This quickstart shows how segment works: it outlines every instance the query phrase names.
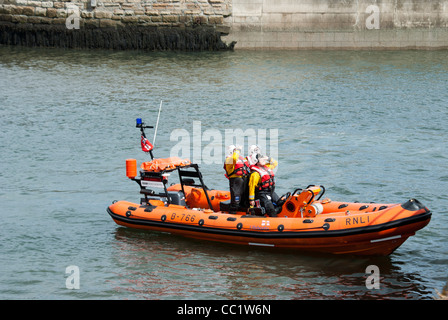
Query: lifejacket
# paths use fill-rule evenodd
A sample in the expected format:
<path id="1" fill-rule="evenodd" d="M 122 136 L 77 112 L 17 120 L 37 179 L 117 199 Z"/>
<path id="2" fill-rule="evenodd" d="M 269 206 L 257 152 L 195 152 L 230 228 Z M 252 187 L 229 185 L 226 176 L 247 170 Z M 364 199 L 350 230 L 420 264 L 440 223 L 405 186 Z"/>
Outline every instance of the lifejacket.
<path id="1" fill-rule="evenodd" d="M 251 170 L 254 165 L 255 167 L 256 163 L 253 162 L 250 156 L 248 156 L 244 158 L 244 160 L 246 164 L 247 167 Z"/>
<path id="2" fill-rule="evenodd" d="M 239 157 L 235 164 L 233 172 L 229 173 L 227 173 L 226 167 L 226 163 L 224 163 L 224 170 L 226 170 L 226 177 L 228 178 L 233 175 L 235 174 L 238 176 L 244 176 L 248 174 L 249 172 L 249 168 L 246 161 L 245 160 L 242 156 L 239 156 Z"/>
<path id="3" fill-rule="evenodd" d="M 259 166 L 255 165 L 251 167 L 252 170 L 257 172 L 260 174 L 261 180 L 261 181 L 258 187 L 258 190 L 266 190 L 270 189 L 275 186 L 274 176 L 274 172 L 269 167 L 265 166 Z"/>

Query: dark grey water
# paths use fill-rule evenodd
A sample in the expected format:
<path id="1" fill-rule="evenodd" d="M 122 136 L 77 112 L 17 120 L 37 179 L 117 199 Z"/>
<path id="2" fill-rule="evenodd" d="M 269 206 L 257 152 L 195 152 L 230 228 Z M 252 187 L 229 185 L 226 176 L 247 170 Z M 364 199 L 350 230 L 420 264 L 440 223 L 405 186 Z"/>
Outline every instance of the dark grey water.
<path id="1" fill-rule="evenodd" d="M 2 228 L 0 234 L 0 299 L 401 299 L 432 299 L 447 281 L 448 179 L 448 53 L 444 51 L 364 52 L 296 52 L 156 53 L 50 50 L 0 47 L 0 186 Z M 142 117 L 150 124 L 155 124 L 160 99 L 163 105 L 156 145 L 157 156 L 166 157 L 176 142 L 170 141 L 171 132 L 179 127 L 193 133 L 193 121 L 200 121 L 202 133 L 213 128 L 224 134 L 226 128 L 278 129 L 278 160 L 277 182 L 279 193 L 311 184 L 323 184 L 330 199 L 351 201 L 402 202 L 414 196 L 432 210 L 432 222 L 387 258 L 358 258 L 271 251 L 257 248 L 205 243 L 158 233 L 141 232 L 117 227 L 106 212 L 106 208 L 115 198 L 139 202 L 138 186 L 125 178 L 125 159 L 133 157 L 140 163 L 148 158 L 140 150 L 135 118 Z M 221 165 L 203 161 L 200 165 L 210 188 L 227 188 Z M 367 265 L 378 265 L 381 274 L 380 289 L 366 289 L 366 269 Z M 66 266 L 77 265 L 80 271 L 80 290 L 66 288 Z"/>

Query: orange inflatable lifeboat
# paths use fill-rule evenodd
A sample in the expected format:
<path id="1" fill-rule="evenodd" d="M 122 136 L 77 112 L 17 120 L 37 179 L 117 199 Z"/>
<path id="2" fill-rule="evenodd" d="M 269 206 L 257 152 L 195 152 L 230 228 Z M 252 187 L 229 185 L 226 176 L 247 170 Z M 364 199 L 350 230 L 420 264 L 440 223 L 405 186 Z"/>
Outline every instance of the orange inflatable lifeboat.
<path id="1" fill-rule="evenodd" d="M 230 214 L 225 208 L 230 199 L 229 191 L 211 190 L 204 185 L 201 174 L 197 165 L 184 163 L 164 170 L 158 168 L 153 171 L 142 170 L 139 177 L 129 177 L 141 186 L 140 192 L 144 197 L 137 203 L 118 201 L 109 206 L 107 210 L 114 221 L 120 225 L 133 228 L 165 232 L 208 241 L 217 241 L 242 245 L 262 246 L 339 254 L 374 255 L 388 255 L 401 245 L 405 240 L 427 225 L 431 217 L 430 211 L 417 200 L 412 199 L 401 204 L 351 203 L 321 198 L 326 189 L 322 186 L 309 186 L 303 189 L 298 189 L 281 197 L 283 204 L 278 217 L 266 217 L 261 210 L 242 209 L 236 214 Z M 177 170 L 181 183 L 168 186 L 168 176 Z M 160 189 L 158 193 L 152 189 Z"/>
<path id="2" fill-rule="evenodd" d="M 364 203 L 333 201 L 327 198 L 321 199 L 325 192 L 325 187 L 312 185 L 283 195 L 277 204 L 281 210 L 277 217 L 269 217 L 264 214 L 263 208 L 242 208 L 235 214 L 231 214 L 227 211 L 231 193 L 225 191 L 209 189 L 204 183 L 199 167 L 187 160 L 169 158 L 167 159 L 156 159 L 141 166 L 141 170 L 137 178 L 135 170 L 136 164 L 133 159 L 126 159 L 127 177 L 139 184 L 141 197 L 138 203 L 126 201 L 114 201 L 107 209 L 108 213 L 117 224 L 122 226 L 153 231 L 160 231 L 208 241 L 216 241 L 241 245 L 249 245 L 338 254 L 373 255 L 389 255 L 410 237 L 430 223 L 431 213 L 427 207 L 414 198 L 402 203 Z M 168 185 L 169 177 L 177 172 L 181 183 Z"/>

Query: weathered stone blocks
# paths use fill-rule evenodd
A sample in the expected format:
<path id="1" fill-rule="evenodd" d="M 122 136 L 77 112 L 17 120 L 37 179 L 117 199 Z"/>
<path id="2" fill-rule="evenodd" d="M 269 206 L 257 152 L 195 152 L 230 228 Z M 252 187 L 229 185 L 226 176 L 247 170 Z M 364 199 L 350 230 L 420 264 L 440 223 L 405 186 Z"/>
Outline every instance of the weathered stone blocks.
<path id="1" fill-rule="evenodd" d="M 3 16 L 2 21 L 13 21 L 17 23 L 22 23 L 26 22 L 35 24 L 42 23 L 43 19 L 34 19 L 28 20 L 23 17 L 11 18 L 14 16 L 25 16 L 39 18 L 61 19 L 75 13 L 72 8 L 75 6 L 79 8 L 79 16 L 82 26 L 83 20 L 96 19 L 99 27 L 110 27 L 116 25 L 112 21 L 120 21 L 126 24 L 140 24 L 156 26 L 160 25 L 164 26 L 213 25 L 221 25 L 225 22 L 223 17 L 231 15 L 231 6 L 232 0 L 107 0 L 97 1 L 96 6 L 92 7 L 90 0 L 59 0 L 55 1 L 47 0 L 7 0 L 8 4 L 0 5 L 0 14 L 10 15 L 11 19 Z"/>

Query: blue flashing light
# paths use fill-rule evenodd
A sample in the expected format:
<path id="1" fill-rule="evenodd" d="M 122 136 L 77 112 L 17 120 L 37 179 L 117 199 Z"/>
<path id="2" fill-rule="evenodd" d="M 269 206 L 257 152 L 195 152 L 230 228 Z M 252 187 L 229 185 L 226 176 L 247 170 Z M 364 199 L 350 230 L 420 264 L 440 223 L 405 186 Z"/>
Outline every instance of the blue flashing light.
<path id="1" fill-rule="evenodd" d="M 143 124 L 142 123 L 142 119 L 141 118 L 137 118 L 136 120 L 136 124 L 139 125 Z"/>

